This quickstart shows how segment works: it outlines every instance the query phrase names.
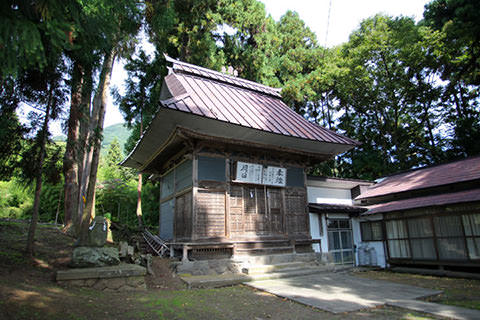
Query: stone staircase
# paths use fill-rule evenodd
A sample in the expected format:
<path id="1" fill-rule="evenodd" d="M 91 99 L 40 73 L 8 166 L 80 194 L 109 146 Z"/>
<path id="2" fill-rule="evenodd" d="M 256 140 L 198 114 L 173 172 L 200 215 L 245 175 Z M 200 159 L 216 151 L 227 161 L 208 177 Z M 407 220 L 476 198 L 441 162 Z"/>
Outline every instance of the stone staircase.
<path id="1" fill-rule="evenodd" d="M 325 272 L 329 269 L 324 265 L 320 265 L 304 262 L 288 262 L 284 263 L 265 265 L 253 265 L 246 267 L 242 269 L 242 273 L 248 276 L 252 281 L 256 281 L 273 279 L 286 278 L 291 277 L 308 275 L 317 273 L 321 272 Z"/>
<path id="2" fill-rule="evenodd" d="M 292 254 L 296 248 L 287 240 L 263 240 L 261 241 L 256 241 L 236 242 L 235 254 L 238 256 L 263 256 L 283 254 Z"/>
<path id="3" fill-rule="evenodd" d="M 181 279 L 186 283 L 189 288 L 212 287 L 219 287 L 233 285 L 247 282 L 303 276 L 326 272 L 336 272 L 341 268 L 330 264 L 324 264 L 317 261 L 315 254 L 280 254 L 276 255 L 252 256 L 238 256 L 233 259 L 238 264 L 238 269 L 242 273 L 215 275 L 181 276 Z"/>

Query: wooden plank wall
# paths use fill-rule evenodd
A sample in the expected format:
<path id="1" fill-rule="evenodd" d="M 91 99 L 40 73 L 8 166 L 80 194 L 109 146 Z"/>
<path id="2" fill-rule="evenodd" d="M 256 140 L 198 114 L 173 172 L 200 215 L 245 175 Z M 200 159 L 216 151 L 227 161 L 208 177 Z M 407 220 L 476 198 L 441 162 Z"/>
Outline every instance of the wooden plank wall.
<path id="1" fill-rule="evenodd" d="M 190 239 L 192 232 L 191 224 L 192 214 L 192 192 L 190 191 L 176 198 L 175 207 L 175 237 L 177 240 L 184 239 Z"/>
<path id="2" fill-rule="evenodd" d="M 306 191 L 302 188 L 287 188 L 285 193 L 286 211 L 286 215 L 287 231 L 289 236 L 300 237 L 309 237 L 309 232 L 308 215 L 306 205 Z"/>
<path id="3" fill-rule="evenodd" d="M 196 216 L 196 224 L 195 228 L 197 236 L 200 238 L 207 238 L 224 237 L 226 232 L 225 227 L 225 192 L 223 191 L 203 189 L 198 189 L 195 201 L 197 218 Z"/>
<path id="4" fill-rule="evenodd" d="M 306 207 L 306 187 L 286 187 L 282 188 L 259 185 L 240 184 L 231 182 L 231 173 L 235 169 L 230 166 L 232 161 L 226 156 L 211 152 L 207 153 L 195 151 L 193 158 L 193 189 L 189 199 L 178 199 L 178 204 L 176 212 L 176 225 L 184 224 L 190 226 L 178 231 L 176 239 L 187 238 L 189 233 L 192 241 L 208 239 L 247 239 L 251 237 L 256 239 L 260 236 L 301 239 L 309 237 L 308 215 Z M 226 181 L 198 180 L 198 164 L 197 155 L 209 157 L 217 157 L 225 159 L 225 177 Z M 189 214 L 181 213 L 186 209 L 184 202 L 190 202 L 194 208 L 188 208 Z"/>

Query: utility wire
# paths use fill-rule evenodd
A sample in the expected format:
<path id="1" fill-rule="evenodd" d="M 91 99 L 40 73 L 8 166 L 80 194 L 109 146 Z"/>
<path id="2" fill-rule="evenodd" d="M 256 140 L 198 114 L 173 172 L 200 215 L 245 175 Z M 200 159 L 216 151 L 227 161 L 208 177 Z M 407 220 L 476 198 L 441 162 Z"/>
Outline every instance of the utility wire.
<path id="1" fill-rule="evenodd" d="M 329 30 L 330 18 L 332 4 L 332 0 L 330 0 L 329 3 L 328 15 L 327 20 L 327 24 L 325 38 L 325 49 L 327 46 L 328 34 Z"/>

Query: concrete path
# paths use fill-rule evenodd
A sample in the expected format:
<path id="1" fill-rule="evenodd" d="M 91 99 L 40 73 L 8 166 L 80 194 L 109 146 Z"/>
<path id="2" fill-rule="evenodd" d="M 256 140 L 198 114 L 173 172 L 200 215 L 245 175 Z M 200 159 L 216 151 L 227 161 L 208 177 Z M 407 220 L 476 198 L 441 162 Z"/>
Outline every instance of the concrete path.
<path id="1" fill-rule="evenodd" d="M 480 311 L 414 300 L 438 294 L 442 291 L 438 291 L 384 281 L 367 279 L 356 277 L 345 272 L 340 273 L 322 273 L 307 276 L 250 282 L 245 284 L 261 290 L 311 306 L 334 313 L 349 312 L 386 304 L 393 306 L 429 313 L 439 316 L 456 319 L 480 319 Z"/>
<path id="2" fill-rule="evenodd" d="M 311 306 L 334 313 L 349 312 L 365 308 L 369 308 L 385 304 L 387 301 L 399 299 L 414 299 L 437 294 L 441 292 L 382 281 L 364 279 L 352 276 L 346 273 L 323 273 L 302 277 L 297 277 L 273 280 L 257 281 L 251 282 L 246 284 L 255 288 Z"/>
<path id="3" fill-rule="evenodd" d="M 466 320 L 476 320 L 480 319 L 480 311 L 476 310 L 452 306 L 433 303 L 415 300 L 396 300 L 387 302 L 387 305 L 428 313 L 439 316 L 451 319 Z"/>

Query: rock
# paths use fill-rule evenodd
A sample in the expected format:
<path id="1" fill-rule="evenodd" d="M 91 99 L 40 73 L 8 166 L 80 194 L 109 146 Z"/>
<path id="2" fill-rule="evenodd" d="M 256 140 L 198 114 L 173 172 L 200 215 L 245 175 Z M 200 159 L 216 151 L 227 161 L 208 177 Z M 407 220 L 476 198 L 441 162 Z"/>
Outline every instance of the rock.
<path id="1" fill-rule="evenodd" d="M 128 243 L 125 241 L 120 241 L 119 246 L 119 256 L 120 258 L 124 258 L 127 257 L 128 247 Z"/>
<path id="2" fill-rule="evenodd" d="M 127 242 L 123 241 L 122 240 L 119 244 L 119 250 L 120 250 L 119 254 L 120 258 L 121 258 L 127 261 L 131 261 L 134 260 L 134 247 L 129 245 L 128 244 Z"/>
<path id="3" fill-rule="evenodd" d="M 134 247 L 132 246 L 127 246 L 127 255 L 131 257 L 134 255 Z"/>
<path id="4" fill-rule="evenodd" d="M 114 265 L 118 265 L 120 262 L 119 258 L 118 249 L 109 247 L 77 247 L 73 249 L 72 260 L 72 266 L 81 268 L 88 267 L 100 267 Z"/>
<path id="5" fill-rule="evenodd" d="M 92 222 L 89 228 L 88 241 L 88 246 L 101 247 L 105 245 L 107 238 L 108 228 L 108 224 L 106 220 L 103 216 L 96 216 Z"/>
<path id="6" fill-rule="evenodd" d="M 139 256 L 141 257 L 141 262 L 140 264 L 145 267 L 146 267 L 147 271 L 148 274 L 153 275 L 154 275 L 154 273 L 152 267 L 152 255 L 150 254 L 143 254 Z"/>

